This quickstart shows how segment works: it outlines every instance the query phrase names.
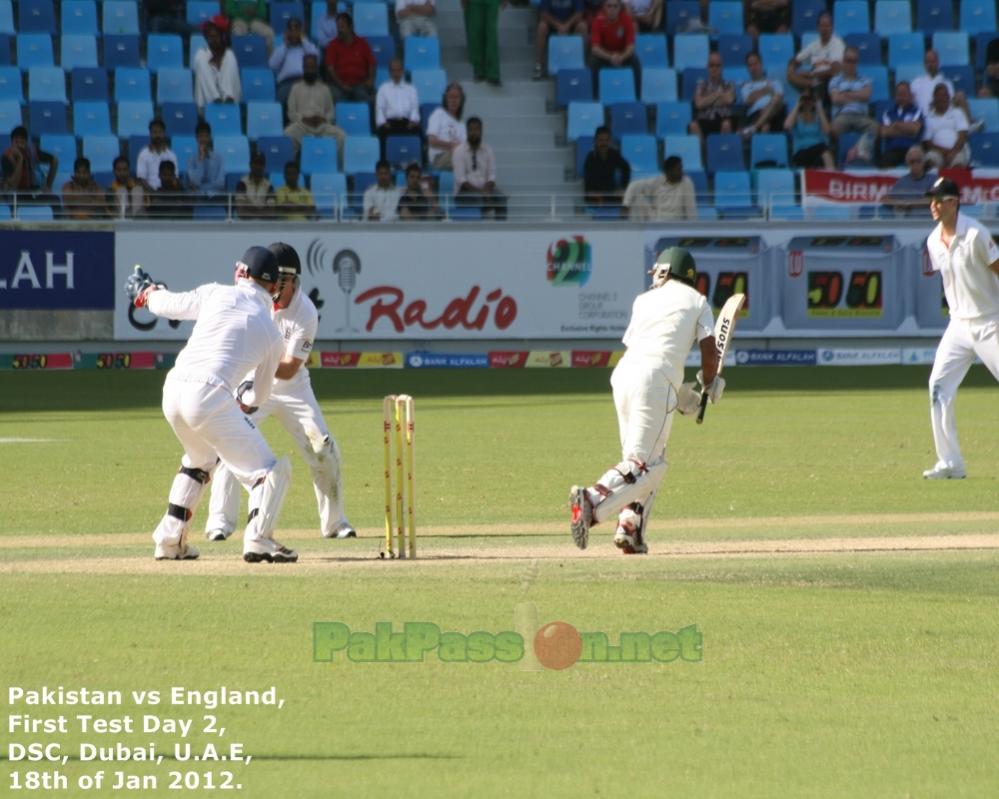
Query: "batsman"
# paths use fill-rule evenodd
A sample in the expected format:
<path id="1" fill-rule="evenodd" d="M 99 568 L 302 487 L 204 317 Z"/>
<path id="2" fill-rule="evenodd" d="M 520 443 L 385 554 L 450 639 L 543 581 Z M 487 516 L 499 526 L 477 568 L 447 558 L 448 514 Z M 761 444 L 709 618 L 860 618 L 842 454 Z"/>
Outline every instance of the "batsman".
<path id="1" fill-rule="evenodd" d="M 675 410 L 695 417 L 701 409 L 702 395 L 713 404 L 720 400 L 726 383 L 718 374 L 719 364 L 710 306 L 704 296 L 694 287 L 697 264 L 686 248 L 672 247 L 661 252 L 652 270 L 652 288 L 635 298 L 630 321 L 623 338 L 627 350 L 611 376 L 611 385 L 618 418 L 622 458 L 590 487 L 573 486 L 570 492 L 572 537 L 579 549 L 586 549 L 590 526 L 617 518 L 614 543 L 624 554 L 647 554 L 645 531 L 657 492 L 667 470 L 666 447 Z M 697 374 L 699 384 L 682 382 L 685 360 L 695 344 L 699 346 L 702 368 Z"/>

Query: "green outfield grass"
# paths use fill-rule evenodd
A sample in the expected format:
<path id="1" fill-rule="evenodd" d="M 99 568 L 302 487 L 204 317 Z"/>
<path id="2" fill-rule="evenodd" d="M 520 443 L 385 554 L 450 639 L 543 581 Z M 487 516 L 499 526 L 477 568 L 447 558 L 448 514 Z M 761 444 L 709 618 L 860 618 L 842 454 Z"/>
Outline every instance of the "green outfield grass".
<path id="1" fill-rule="evenodd" d="M 996 386 L 985 370 L 973 369 L 958 398 L 959 420 L 970 478 L 924 483 L 918 475 L 933 462 L 924 368 L 860 369 L 731 369 L 728 394 L 700 428 L 682 417 L 674 425 L 667 476 L 646 558 L 621 558 L 598 527 L 586 554 L 570 545 L 565 495 L 571 482 L 592 481 L 618 457 L 616 424 L 605 371 L 313 372 L 313 383 L 344 454 L 348 513 L 363 535 L 350 543 L 319 540 L 307 468 L 293 455 L 293 481 L 280 526 L 303 557 L 296 566 L 247 566 L 239 561 L 239 541 L 207 546 L 200 562 L 155 564 L 148 535 L 162 511 L 180 450 L 158 408 L 163 372 L 4 373 L 0 380 L 0 575 L 3 787 L 38 765 L 9 761 L 8 742 L 56 741 L 72 754 L 81 744 L 153 743 L 170 756 L 174 735 L 11 734 L 9 714 L 189 717 L 215 716 L 228 730 L 222 738 L 196 730 L 193 744 L 242 742 L 253 763 L 80 763 L 46 767 L 67 775 L 68 791 L 12 791 L 13 796 L 436 796 L 981 797 L 998 795 L 999 583 Z M 313 623 L 342 622 L 356 632 L 373 632 L 377 623 L 429 622 L 460 633 L 530 630 L 559 619 L 586 633 L 675 632 L 695 624 L 703 639 L 699 660 L 577 664 L 561 672 L 520 661 L 383 663 L 313 660 Z M 391 390 L 416 396 L 419 563 L 387 563 L 376 560 L 382 519 L 380 398 Z M 10 686 L 133 690 L 278 688 L 284 708 L 42 708 L 7 705 Z M 990 545 L 932 550 L 771 554 L 753 546 L 781 540 L 790 548 L 841 538 L 884 539 L 884 547 L 943 535 L 991 537 Z M 75 779 L 101 770 L 159 776 L 158 790 L 80 790 Z M 169 771 L 219 772 L 232 769 L 240 791 L 169 790 Z M 271 421 L 263 429 L 278 452 L 291 452 L 290 439 Z M 732 542 L 747 542 L 747 557 L 723 553 Z"/>

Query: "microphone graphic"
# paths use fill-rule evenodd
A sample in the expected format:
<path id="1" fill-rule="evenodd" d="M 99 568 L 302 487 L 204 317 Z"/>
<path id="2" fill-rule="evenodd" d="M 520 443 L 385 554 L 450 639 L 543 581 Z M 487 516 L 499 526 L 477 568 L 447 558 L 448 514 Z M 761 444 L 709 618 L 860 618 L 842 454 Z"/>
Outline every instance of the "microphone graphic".
<path id="1" fill-rule="evenodd" d="M 333 270 L 337 277 L 338 286 L 345 295 L 345 326 L 338 328 L 338 332 L 345 331 L 358 332 L 358 329 L 350 325 L 350 317 L 351 303 L 350 296 L 356 287 L 358 274 L 361 270 L 360 259 L 354 251 L 349 249 L 345 249 L 338 252 L 333 260 Z"/>

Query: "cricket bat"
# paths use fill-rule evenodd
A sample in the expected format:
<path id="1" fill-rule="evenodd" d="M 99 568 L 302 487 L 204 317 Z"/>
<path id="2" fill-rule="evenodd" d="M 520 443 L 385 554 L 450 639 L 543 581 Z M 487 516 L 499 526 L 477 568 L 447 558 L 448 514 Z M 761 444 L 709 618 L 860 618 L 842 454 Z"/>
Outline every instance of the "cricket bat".
<path id="1" fill-rule="evenodd" d="M 735 293 L 725 303 L 715 324 L 714 333 L 718 363 L 717 375 L 721 374 L 724 364 L 725 357 L 729 348 L 739 313 L 745 301 L 745 293 Z M 696 418 L 697 424 L 702 424 L 708 402 L 708 393 L 706 389 L 702 389 L 700 401 L 700 407 Z"/>

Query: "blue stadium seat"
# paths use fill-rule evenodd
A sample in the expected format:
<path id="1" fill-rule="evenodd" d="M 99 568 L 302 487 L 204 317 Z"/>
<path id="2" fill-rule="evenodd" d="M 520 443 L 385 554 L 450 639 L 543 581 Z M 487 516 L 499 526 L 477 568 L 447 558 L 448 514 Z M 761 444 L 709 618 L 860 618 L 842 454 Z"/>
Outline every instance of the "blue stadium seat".
<path id="1" fill-rule="evenodd" d="M 932 48 L 937 51 L 941 64 L 954 65 L 967 65 L 971 64 L 968 34 L 963 31 L 935 31 L 932 35 Z"/>
<path id="2" fill-rule="evenodd" d="M 62 35 L 73 34 L 82 34 L 97 35 L 99 31 L 95 0 L 63 0 L 61 4 L 61 31 Z"/>
<path id="3" fill-rule="evenodd" d="M 808 32 L 816 32 L 818 16 L 826 10 L 825 0 L 795 0 L 791 5 L 792 16 L 791 25 L 793 34 L 799 37 Z"/>
<path id="4" fill-rule="evenodd" d="M 968 97 L 968 103 L 973 119 L 984 121 L 984 132 L 999 132 L 999 98 L 992 97 L 986 98 Z"/>
<path id="5" fill-rule="evenodd" d="M 783 133 L 757 133 L 751 138 L 750 153 L 750 167 L 756 169 L 760 163 L 771 162 L 773 167 L 789 167 L 788 140 L 787 135 Z"/>
<path id="6" fill-rule="evenodd" d="M 294 18 L 302 20 L 304 25 L 306 20 L 303 3 L 299 2 L 276 2 L 270 4 L 270 23 L 276 37 L 283 36 L 288 20 Z M 355 32 L 360 34 L 360 30 Z"/>
<path id="7" fill-rule="evenodd" d="M 478 206 L 460 205 L 455 205 L 450 211 L 449 218 L 454 221 L 478 221 L 482 219 L 482 208 Z"/>
<path id="8" fill-rule="evenodd" d="M 228 210 L 224 205 L 198 203 L 193 206 L 192 213 L 192 220 L 203 222 L 218 222 L 228 220 Z"/>
<path id="9" fill-rule="evenodd" d="M 664 149 L 663 154 L 664 160 L 672 156 L 677 156 L 682 159 L 685 171 L 702 169 L 701 148 L 700 138 L 695 135 L 669 135 L 664 140 Z"/>
<path id="10" fill-rule="evenodd" d="M 214 150 L 223 157 L 224 170 L 226 174 L 236 173 L 241 175 L 246 173 L 249 164 L 250 154 L 250 144 L 246 136 L 239 135 L 229 136 L 217 136 L 213 134 Z"/>
<path id="11" fill-rule="evenodd" d="M 193 102 L 193 76 L 190 70 L 182 67 L 162 67 L 157 74 L 157 84 L 156 99 L 158 104 L 170 102 Z"/>
<path id="12" fill-rule="evenodd" d="M 858 73 L 862 76 L 871 78 L 872 82 L 872 91 L 869 103 L 875 103 L 891 100 L 892 96 L 890 92 L 889 83 L 888 71 L 886 67 L 879 65 L 863 64 L 858 66 Z"/>
<path id="13" fill-rule="evenodd" d="M 11 0 L 0 0 L 0 33 L 8 36 L 12 36 L 16 34 L 17 30 L 14 24 L 13 11 Z"/>
<path id="14" fill-rule="evenodd" d="M 92 102 L 82 102 L 73 104 L 73 132 L 77 137 L 96 136 L 107 136 L 112 135 L 109 108 L 106 103 Z"/>
<path id="15" fill-rule="evenodd" d="M 364 2 L 353 5 L 353 15 L 356 34 L 363 37 L 372 36 L 385 36 L 389 34 L 387 7 L 379 2 Z"/>
<path id="16" fill-rule="evenodd" d="M 994 133 L 982 133 L 970 138 L 973 165 L 977 167 L 999 167 L 999 132 Z"/>
<path id="17" fill-rule="evenodd" d="M 138 20 L 138 3 L 133 0 L 103 0 L 102 30 L 105 35 L 112 34 L 129 34 L 138 35 L 140 31 Z"/>
<path id="18" fill-rule="evenodd" d="M 189 160 L 197 153 L 198 147 L 197 142 L 194 136 L 185 136 L 172 136 L 170 142 L 170 148 L 177 157 L 178 169 L 178 174 L 183 174 Z"/>
<path id="19" fill-rule="evenodd" d="M 121 67 L 140 67 L 139 36 L 127 34 L 111 35 L 104 34 L 102 41 L 103 61 L 104 67 L 109 70 Z"/>
<path id="20" fill-rule="evenodd" d="M 300 154 L 301 161 L 300 166 L 302 174 L 306 176 L 322 172 L 337 172 L 337 141 L 331 138 L 307 136 L 302 139 Z"/>
<path id="21" fill-rule="evenodd" d="M 392 164 L 393 168 L 400 169 L 405 167 L 412 163 L 422 164 L 422 150 L 420 137 L 415 135 L 395 135 L 386 137 L 386 145 L 385 158 Z"/>
<path id="22" fill-rule="evenodd" d="M 597 127 L 604 125 L 604 106 L 598 102 L 573 101 L 568 105 L 567 128 L 566 136 L 568 141 L 575 141 L 581 136 L 592 136 Z"/>
<path id="23" fill-rule="evenodd" d="M 692 116 L 691 103 L 673 100 L 656 104 L 656 123 L 655 132 L 657 137 L 662 138 L 668 135 L 687 135 Z"/>
<path id="24" fill-rule="evenodd" d="M 347 135 L 369 135 L 371 131 L 371 119 L 370 110 L 367 103 L 341 101 L 336 103 L 335 108 L 336 124 L 344 130 Z"/>
<path id="25" fill-rule="evenodd" d="M 950 65 L 945 63 L 941 66 L 940 71 L 945 77 L 953 83 L 955 92 L 964 92 L 966 96 L 970 97 L 975 96 L 976 92 L 974 67 L 967 65 Z"/>
<path id="26" fill-rule="evenodd" d="M 258 102 L 246 103 L 246 116 L 247 136 L 251 141 L 255 141 L 262 136 L 282 136 L 284 128 L 282 106 L 277 102 Z M 235 109 L 239 106 L 230 106 Z"/>
<path id="27" fill-rule="evenodd" d="M 699 207 L 699 213 L 701 213 L 700 207 L 709 203 L 711 199 L 709 193 L 707 174 L 702 169 L 687 169 L 685 165 L 684 174 L 689 177 L 694 186 L 695 199 Z"/>
<path id="28" fill-rule="evenodd" d="M 266 41 L 263 37 L 255 34 L 233 36 L 231 45 L 241 70 L 254 67 L 267 68 L 268 57 Z"/>
<path id="29" fill-rule="evenodd" d="M 194 136 L 196 125 L 200 118 L 194 102 L 168 102 L 160 105 L 160 115 L 166 127 L 167 135 L 171 137 L 179 135 Z"/>
<path id="30" fill-rule="evenodd" d="M 757 49 L 765 70 L 776 69 L 784 70 L 788 61 L 795 55 L 794 39 L 792 33 L 761 33 L 758 39 Z"/>
<path id="31" fill-rule="evenodd" d="M 854 33 L 845 37 L 845 45 L 855 47 L 858 51 L 860 64 L 882 64 L 881 43 L 881 39 L 879 35 L 875 33 Z"/>
<path id="32" fill-rule="evenodd" d="M 430 116 L 440 104 L 438 103 L 424 103 L 420 105 L 421 127 L 421 133 L 425 136 L 427 132 L 427 128 Z"/>
<path id="33" fill-rule="evenodd" d="M 39 136 L 39 149 L 55 156 L 61 165 L 72 165 L 77 156 L 78 151 L 77 138 L 71 134 L 66 133 L 62 134 L 43 134 Z"/>
<path id="34" fill-rule="evenodd" d="M 62 36 L 60 47 L 62 68 L 69 71 L 77 67 L 98 67 L 97 42 L 96 36 L 89 34 L 70 34 Z"/>
<path id="35" fill-rule="evenodd" d="M 658 174 L 661 170 L 658 158 L 658 144 L 656 138 L 650 134 L 639 134 L 629 133 L 622 136 L 620 140 L 621 144 L 621 155 L 628 161 L 633 173 L 654 173 Z"/>
<path id="36" fill-rule="evenodd" d="M 636 101 L 636 91 L 634 73 L 630 68 L 619 68 L 603 67 L 598 74 L 598 98 L 606 107 L 616 103 L 627 103 Z"/>
<path id="37" fill-rule="evenodd" d="M 701 23 L 699 0 L 671 0 L 665 4 L 666 10 L 666 34 L 672 35 L 685 32 L 692 23 L 697 24 Z"/>
<path id="38" fill-rule="evenodd" d="M 718 37 L 718 51 L 721 55 L 724 67 L 745 67 L 745 57 L 754 49 L 752 37 L 744 33 L 724 34 Z"/>
<path id="39" fill-rule="evenodd" d="M 404 68 L 410 72 L 417 69 L 432 69 L 441 67 L 440 56 L 440 42 L 437 37 L 415 36 L 409 36 L 404 39 Z"/>
<path id="40" fill-rule="evenodd" d="M 150 34 L 147 39 L 147 65 L 150 71 L 155 73 L 165 68 L 184 68 L 184 48 L 183 41 L 179 35 L 171 34 Z M 106 5 L 113 0 L 104 0 Z"/>
<path id="41" fill-rule="evenodd" d="M 688 68 L 706 69 L 710 46 L 709 37 L 705 34 L 679 34 L 673 38 L 673 66 L 679 74 Z"/>
<path id="42" fill-rule="evenodd" d="M 373 136 L 354 136 L 346 137 L 344 145 L 343 172 L 349 176 L 361 172 L 373 172 L 379 157 L 380 146 L 377 138 Z"/>
<path id="43" fill-rule="evenodd" d="M 137 159 L 141 150 L 149 144 L 149 135 L 134 135 L 130 137 L 127 142 L 127 151 L 131 169 L 133 173 L 136 171 Z M 176 155 L 175 147 L 174 151 Z"/>
<path id="44" fill-rule="evenodd" d="M 48 205 L 24 205 L 22 204 L 17 206 L 17 219 L 26 221 L 39 222 L 45 222 L 54 220 L 54 216 L 52 207 Z"/>
<path id="45" fill-rule="evenodd" d="M 83 101 L 108 101 L 110 97 L 107 71 L 103 67 L 89 68 L 80 67 L 73 70 L 71 74 L 71 98 L 72 102 Z"/>
<path id="46" fill-rule="evenodd" d="M 257 140 L 256 147 L 258 153 L 263 153 L 267 160 L 267 166 L 269 170 L 282 169 L 288 161 L 296 160 L 296 152 L 294 142 L 283 134 L 279 136 L 262 136 Z M 336 163 L 334 158 L 334 167 Z"/>
<path id="47" fill-rule="evenodd" d="M 23 102 L 23 94 L 21 72 L 17 67 L 11 66 L 0 66 L 0 101 L 12 100 L 18 102 Z"/>
<path id="48" fill-rule="evenodd" d="M 146 69 L 141 67 L 120 67 L 115 70 L 115 80 L 114 98 L 116 102 L 126 101 L 143 101 L 152 99 L 150 75 Z"/>
<path id="49" fill-rule="evenodd" d="M 653 105 L 663 102 L 675 101 L 678 97 L 676 72 L 672 68 L 660 67 L 647 67 L 642 69 L 641 78 L 641 101 L 647 105 Z"/>
<path id="50" fill-rule="evenodd" d="M 981 71 L 985 69 L 986 63 L 986 55 L 989 43 L 994 39 L 999 38 L 999 32 L 995 31 L 981 32 L 973 35 L 975 46 L 975 66 L 977 70 Z"/>
<path id="51" fill-rule="evenodd" d="M 22 33 L 43 33 L 51 35 L 56 33 L 54 6 L 52 0 L 20 0 L 18 11 L 18 31 Z"/>
<path id="52" fill-rule="evenodd" d="M 36 33 L 19 33 L 16 40 L 17 54 L 17 66 L 23 70 L 38 66 L 54 66 L 52 37 L 48 34 Z"/>
<path id="53" fill-rule="evenodd" d="M 207 43 L 203 35 L 199 33 L 193 33 L 188 40 L 188 57 L 185 63 L 189 68 L 193 65 L 193 61 L 197 53 L 203 49 L 207 49 Z"/>
<path id="54" fill-rule="evenodd" d="M 644 104 L 637 102 L 630 103 L 616 103 L 610 106 L 610 125 L 612 137 L 618 141 L 625 133 L 647 133 L 648 125 L 646 108 Z"/>
<path id="55" fill-rule="evenodd" d="M 951 0 L 916 0 L 916 30 L 927 32 L 942 30 L 950 30 L 954 28 L 954 18 Z"/>
<path id="56" fill-rule="evenodd" d="M 220 13 L 220 3 L 213 0 L 187 0 L 186 15 L 187 22 L 195 29 L 200 29 L 203 23 Z"/>
<path id="57" fill-rule="evenodd" d="M 912 63 L 903 63 L 896 66 L 892 71 L 895 84 L 901 81 L 911 82 L 915 77 L 924 74 L 925 70 L 922 64 Z"/>
<path id="58" fill-rule="evenodd" d="M 681 78 L 681 99 L 689 101 L 692 101 L 696 92 L 696 87 L 698 82 L 707 78 L 707 70 L 704 68 L 689 67 L 683 71 Z"/>
<path id="59" fill-rule="evenodd" d="M 911 6 L 909 0 L 876 0 L 874 10 L 874 30 L 883 36 L 895 33 L 912 32 Z"/>
<path id="60" fill-rule="evenodd" d="M 858 33 L 866 33 L 870 31 L 870 16 L 867 0 L 837 0 L 833 5 L 833 27 L 837 35 L 844 37 L 849 34 Z"/>
<path id="61" fill-rule="evenodd" d="M 22 111 L 22 103 L 14 100 L 0 100 L 0 130 L 8 133 L 15 127 L 23 124 Z"/>
<path id="62" fill-rule="evenodd" d="M 556 103 L 563 108 L 573 101 L 593 101 L 592 72 L 587 69 L 561 69 L 556 77 Z"/>
<path id="63" fill-rule="evenodd" d="M 270 102 L 276 99 L 276 89 L 274 73 L 268 67 L 247 67 L 240 70 L 243 102 L 260 101 Z"/>
<path id="64" fill-rule="evenodd" d="M 112 168 L 114 160 L 121 154 L 120 142 L 116 136 L 110 135 L 89 135 L 82 138 L 82 155 L 91 161 L 92 169 L 101 170 Z"/>
<path id="65" fill-rule="evenodd" d="M 154 117 L 153 103 L 147 101 L 125 101 L 117 104 L 117 134 L 119 138 L 126 139 L 134 135 L 146 135 L 149 124 Z"/>
<path id="66" fill-rule="evenodd" d="M 346 176 L 341 173 L 318 172 L 312 175 L 310 181 L 310 186 L 316 210 L 320 217 L 336 218 L 341 207 L 346 202 L 347 186 Z"/>
<path id="67" fill-rule="evenodd" d="M 888 36 L 888 66 L 893 69 L 897 69 L 901 64 L 917 64 L 922 65 L 925 54 L 925 42 L 922 33 L 895 33 Z"/>
<path id="68" fill-rule="evenodd" d="M 748 69 L 744 66 L 727 66 L 723 68 L 723 79 L 730 82 L 734 83 L 737 92 L 740 85 L 750 80 Z"/>
<path id="69" fill-rule="evenodd" d="M 756 173 L 757 197 L 757 205 L 766 211 L 775 207 L 795 205 L 794 172 L 789 169 L 779 168 L 762 170 Z"/>
<path id="70" fill-rule="evenodd" d="M 639 33 L 636 37 L 634 54 L 644 70 L 650 68 L 664 68 L 669 66 L 665 36 L 660 33 Z"/>
<path id="71" fill-rule="evenodd" d="M 61 102 L 45 101 L 30 101 L 29 106 L 29 129 L 33 136 L 45 134 L 64 134 L 68 133 L 67 120 L 67 105 Z"/>
<path id="72" fill-rule="evenodd" d="M 390 36 L 371 36 L 366 38 L 375 58 L 376 66 L 380 68 L 387 68 L 391 60 L 395 55 L 397 49 L 395 39 Z M 440 66 L 439 63 L 434 66 Z"/>
<path id="73" fill-rule="evenodd" d="M 585 68 L 583 53 L 583 37 L 576 35 L 551 35 L 548 41 L 548 59 L 547 70 L 549 75 L 556 75 L 562 68 L 579 69 Z"/>
<path id="74" fill-rule="evenodd" d="M 575 174 L 579 177 L 583 177 L 586 157 L 593 150 L 595 137 L 592 135 L 582 135 L 577 138 L 575 144 Z"/>
<path id="75" fill-rule="evenodd" d="M 429 68 L 431 69 L 412 70 L 411 75 L 411 83 L 416 88 L 418 97 L 420 103 L 439 102 L 447 86 L 447 77 L 445 71 L 441 68 Z"/>
<path id="76" fill-rule="evenodd" d="M 11 35 L 2 33 L 0 33 L 0 65 L 9 65 L 13 63 L 13 60 L 11 54 Z"/>
<path id="77" fill-rule="evenodd" d="M 243 127 L 239 105 L 230 103 L 208 103 L 203 110 L 204 119 L 211 127 L 213 136 L 239 137 L 243 135 Z"/>
<path id="78" fill-rule="evenodd" d="M 62 67 L 50 67 L 36 66 L 28 69 L 28 101 L 68 102 L 66 92 L 66 76 Z"/>
<path id="79" fill-rule="evenodd" d="M 960 0 L 960 29 L 971 35 L 985 32 L 992 33 L 997 32 L 997 13 L 995 0 Z"/>
<path id="80" fill-rule="evenodd" d="M 745 218 L 756 215 L 757 211 L 753 201 L 750 176 L 749 172 L 742 170 L 723 170 L 715 173 L 714 178 L 714 204 L 721 218 Z"/>
<path id="81" fill-rule="evenodd" d="M 732 171 L 745 170 L 742 139 L 738 134 L 719 134 L 709 134 L 706 139 L 707 172 L 712 173 L 720 171 Z"/>
<path id="82" fill-rule="evenodd" d="M 710 0 L 708 7 L 708 24 L 712 31 L 722 34 L 745 34 L 745 27 L 743 19 L 743 3 L 731 0 Z M 843 3 L 846 0 L 838 0 Z"/>

